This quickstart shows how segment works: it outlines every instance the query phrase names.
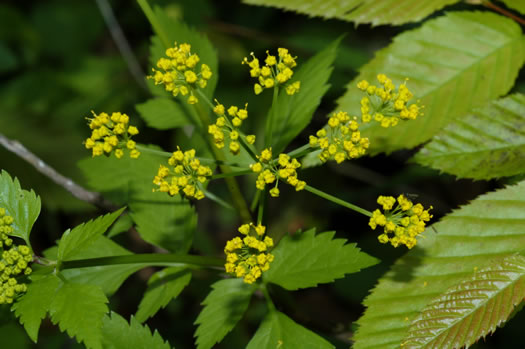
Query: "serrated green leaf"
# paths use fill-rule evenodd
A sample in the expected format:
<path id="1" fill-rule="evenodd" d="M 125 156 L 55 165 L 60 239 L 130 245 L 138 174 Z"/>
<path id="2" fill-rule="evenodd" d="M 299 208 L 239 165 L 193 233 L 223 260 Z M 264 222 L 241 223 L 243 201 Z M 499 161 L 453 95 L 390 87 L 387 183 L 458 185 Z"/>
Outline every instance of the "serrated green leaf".
<path id="1" fill-rule="evenodd" d="M 398 25 L 410 22 L 416 22 L 439 10 L 448 5 L 458 2 L 460 0 L 427 0 L 423 1 L 405 0 L 323 0 L 243 0 L 243 2 L 254 5 L 271 6 L 306 14 L 310 16 L 319 16 L 325 18 L 335 18 L 348 21 L 352 21 L 357 24 L 366 23 L 370 23 L 373 25 L 387 24 Z"/>
<path id="2" fill-rule="evenodd" d="M 160 308 L 164 308 L 172 299 L 176 298 L 189 283 L 192 275 L 190 271 L 184 267 L 169 267 L 171 268 L 166 268 L 152 275 L 148 282 L 148 287 L 138 307 L 138 310 L 135 317 L 140 323 L 155 315 Z"/>
<path id="3" fill-rule="evenodd" d="M 115 312 L 111 312 L 111 316 L 108 315 L 104 317 L 102 330 L 103 336 L 102 341 L 104 349 L 123 349 L 136 348 L 159 349 L 168 349 L 172 347 L 167 342 L 166 343 L 156 330 L 153 335 L 147 325 L 142 325 L 137 319 L 132 316 L 129 324 L 125 319 Z"/>
<path id="4" fill-rule="evenodd" d="M 150 185 L 152 181 L 152 177 L 145 181 L 134 180 L 131 187 L 132 192 L 129 205 L 131 212 L 130 214 L 136 225 L 137 230 L 145 241 L 164 248 L 172 252 L 187 252 L 191 245 L 196 228 L 197 222 L 197 216 L 194 207 L 190 206 L 189 201 L 179 196 L 171 197 L 165 193 L 157 192 L 152 192 Z"/>
<path id="5" fill-rule="evenodd" d="M 482 269 L 503 256 L 521 251 L 525 243 L 525 180 L 516 185 L 510 186 L 500 190 L 480 196 L 469 204 L 449 214 L 424 232 L 425 238 L 419 240 L 417 246 L 397 261 L 388 273 L 383 276 L 371 294 L 363 303 L 368 308 L 358 322 L 358 330 L 353 338 L 355 349 L 374 347 L 378 349 L 389 348 L 398 348 L 406 335 L 410 324 L 431 300 L 440 295 L 449 288 L 465 280 L 473 271 Z"/>
<path id="6" fill-rule="evenodd" d="M 48 275 L 45 277 L 31 282 L 28 286 L 27 292 L 17 299 L 16 303 L 14 303 L 11 309 L 24 327 L 29 337 L 36 343 L 38 338 L 38 334 L 41 322 L 45 317 L 51 303 L 61 282 L 55 275 Z"/>
<path id="7" fill-rule="evenodd" d="M 187 114 L 178 101 L 168 98 L 153 98 L 135 106 L 137 110 L 148 126 L 156 129 L 165 130 L 179 127 L 191 124 L 192 123 L 188 118 Z"/>
<path id="8" fill-rule="evenodd" d="M 357 82 L 364 79 L 375 83 L 377 74 L 383 73 L 392 78 L 396 85 L 409 78 L 408 87 L 425 107 L 424 114 L 416 120 L 404 121 L 393 128 L 383 128 L 374 122 L 361 126 L 362 133 L 370 139 L 371 153 L 388 152 L 403 148 L 411 148 L 428 140 L 440 129 L 452 120 L 465 114 L 473 108 L 482 106 L 488 101 L 507 93 L 512 86 L 525 57 L 525 40 L 518 25 L 510 19 L 488 12 L 453 12 L 436 19 L 425 22 L 420 28 L 402 33 L 395 38 L 392 44 L 376 53 L 376 57 L 361 69 L 358 77 L 349 84 L 346 94 L 338 100 L 337 110 L 343 110 L 352 115 L 360 115 L 360 100 L 363 95 L 356 87 Z"/>
<path id="9" fill-rule="evenodd" d="M 311 331 L 296 323 L 284 314 L 278 311 L 273 311 L 268 314 L 247 346 L 246 349 L 260 349 L 265 348 L 269 349 L 280 348 L 322 349 L 327 348 L 336 348 L 332 344 Z"/>
<path id="10" fill-rule="evenodd" d="M 525 2 L 518 0 L 500 0 L 505 3 L 506 6 L 519 12 L 524 15 L 525 15 Z"/>
<path id="11" fill-rule="evenodd" d="M 160 165 L 167 162 L 167 158 L 153 154 L 143 152 L 138 159 L 123 158 L 119 159 L 102 157 L 85 159 L 78 163 L 87 178 L 90 186 L 95 190 L 113 195 L 118 202 L 129 205 L 131 217 L 137 225 L 137 229 L 142 238 L 148 242 L 173 252 L 186 252 L 191 244 L 196 227 L 197 216 L 194 209 L 188 202 L 180 197 L 171 197 L 161 192 L 152 192 L 153 186 L 152 181 Z"/>
<path id="12" fill-rule="evenodd" d="M 41 207 L 41 203 L 40 199 L 33 190 L 29 191 L 22 189 L 17 178 L 13 179 L 11 177 L 6 171 L 2 170 L 0 174 L 0 208 L 4 208 L 7 214 L 13 217 L 13 221 L 12 226 L 14 230 L 11 235 L 19 237 L 23 239 L 30 246 L 29 238 L 32 227 L 39 215 Z"/>
<path id="13" fill-rule="evenodd" d="M 326 48 L 311 58 L 304 64 L 299 63 L 299 68 L 294 75 L 293 81 L 301 81 L 301 86 L 299 92 L 291 96 L 287 94 L 284 88 L 280 91 L 277 101 L 276 106 L 271 108 L 269 115 L 275 113 L 272 138 L 273 151 L 277 154 L 283 151 L 288 144 L 309 124 L 315 111 L 318 107 L 323 96 L 330 86 L 328 82 L 333 69 L 332 65 L 336 57 L 337 51 L 341 38 L 339 38 L 326 47 Z"/>
<path id="14" fill-rule="evenodd" d="M 417 153 L 414 160 L 420 164 L 448 173 L 453 174 L 460 178 L 487 179 L 516 175 L 525 172 L 525 164 L 522 160 L 525 156 L 525 96 L 521 94 L 516 94 L 493 102 L 486 107 L 474 110 L 466 116 L 457 119 L 448 125 Z"/>
<path id="15" fill-rule="evenodd" d="M 473 271 L 473 276 L 449 289 L 444 293 L 432 300 L 412 322 L 407 336 L 403 341 L 402 348 L 455 348 L 468 347 L 481 338 L 492 332 L 511 315 L 517 305 L 521 303 L 525 295 L 525 257 L 518 255 L 510 255 L 496 261 L 493 265 L 478 271 Z"/>
<path id="16" fill-rule="evenodd" d="M 191 46 L 192 53 L 196 53 L 200 58 L 200 63 L 206 63 L 210 68 L 213 75 L 208 81 L 206 88 L 203 89 L 204 94 L 211 100 L 218 80 L 218 62 L 217 53 L 211 43 L 205 35 L 189 27 L 181 21 L 168 16 L 167 13 L 158 7 L 154 9 L 156 18 L 160 28 L 171 45 L 176 42 L 179 44 L 188 42 Z M 165 52 L 167 48 L 158 36 L 152 37 L 152 43 L 150 47 L 150 65 L 156 68 L 156 63 L 160 58 L 165 56 Z M 157 89 L 164 89 L 164 86 L 156 86 Z"/>
<path id="17" fill-rule="evenodd" d="M 61 238 L 58 244 L 58 252 L 57 257 L 59 261 L 67 260 L 73 258 L 78 251 L 88 248 L 90 244 L 94 243 L 109 227 L 119 216 L 125 208 L 121 208 L 113 213 L 98 217 L 98 218 L 79 225 L 72 230 L 68 229 Z"/>
<path id="18" fill-rule="evenodd" d="M 117 235 L 127 231 L 133 226 L 133 221 L 130 216 L 129 214 L 123 213 L 110 228 L 107 232 L 107 236 L 108 238 L 112 238 Z"/>
<path id="19" fill-rule="evenodd" d="M 271 252 L 275 257 L 269 269 L 263 276 L 265 280 L 279 285 L 287 290 L 296 290 L 302 288 L 314 287 L 321 283 L 328 283 L 349 273 L 353 273 L 378 263 L 378 260 L 361 251 L 355 244 L 345 244 L 347 240 L 343 239 L 333 239 L 335 232 L 326 232 L 315 235 L 315 229 L 311 229 L 305 232 L 283 237 L 276 248 Z"/>
<path id="20" fill-rule="evenodd" d="M 94 285 L 99 286 L 105 294 L 109 296 L 116 292 L 121 285 L 130 275 L 144 267 L 144 264 L 125 264 L 121 265 L 103 265 L 86 268 L 78 268 L 63 270 L 62 274 L 69 282 Z M 115 242 L 104 236 L 100 236 L 91 244 L 85 248 L 79 250 L 68 260 L 75 260 L 93 258 L 128 255 L 132 253 Z"/>
<path id="21" fill-rule="evenodd" d="M 78 342 L 83 342 L 89 348 L 101 349 L 102 331 L 103 317 L 109 310 L 106 304 L 108 300 L 100 287 L 94 285 L 70 283 L 68 282 L 61 284 L 56 293 L 53 300 L 49 306 L 49 311 L 52 322 L 58 325 L 62 332 L 66 332 L 71 337 L 75 337 Z"/>
<path id="22" fill-rule="evenodd" d="M 238 278 L 226 279 L 215 282 L 212 286 L 212 290 L 208 295 L 203 302 L 204 307 L 194 323 L 199 325 L 195 333 L 197 349 L 209 349 L 222 340 L 226 334 L 232 330 L 240 319 L 248 307 L 251 296 L 255 290 L 255 286 L 244 283 L 242 279 Z"/>

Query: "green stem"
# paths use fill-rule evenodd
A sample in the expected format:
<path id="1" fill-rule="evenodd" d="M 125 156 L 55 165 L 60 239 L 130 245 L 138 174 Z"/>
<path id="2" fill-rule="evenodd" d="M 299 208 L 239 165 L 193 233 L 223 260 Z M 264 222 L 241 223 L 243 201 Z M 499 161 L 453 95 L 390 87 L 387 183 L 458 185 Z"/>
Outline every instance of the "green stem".
<path id="1" fill-rule="evenodd" d="M 276 112 L 275 109 L 277 105 L 277 101 L 279 90 L 279 88 L 277 84 L 274 87 L 273 93 L 272 104 L 270 110 L 270 112 L 267 119 L 265 133 L 265 148 L 267 148 L 272 144 L 273 128 L 275 116 Z"/>
<path id="2" fill-rule="evenodd" d="M 306 144 L 286 154 L 292 158 L 299 158 L 304 156 L 310 153 L 314 150 L 309 144 Z"/>
<path id="3" fill-rule="evenodd" d="M 242 171 L 237 171 L 226 173 L 217 174 L 212 176 L 211 179 L 211 180 L 223 178 L 240 176 L 243 175 L 251 174 L 254 172 L 251 170 L 240 170 Z"/>
<path id="4" fill-rule="evenodd" d="M 267 199 L 267 191 L 266 189 L 262 191 L 260 191 L 261 195 L 259 199 L 258 214 L 257 222 L 258 224 L 262 224 L 264 216 L 264 211 Z"/>
<path id="5" fill-rule="evenodd" d="M 342 206 L 362 214 L 366 216 L 371 217 L 373 213 L 369 211 L 361 208 L 336 197 L 321 191 L 306 184 L 305 189 L 306 190 L 318 196 Z"/>
<path id="6" fill-rule="evenodd" d="M 220 205 L 228 209 L 236 211 L 235 210 L 235 208 L 231 205 L 214 194 L 208 191 L 204 190 L 204 193 L 206 197 Z"/>
<path id="7" fill-rule="evenodd" d="M 224 260 L 220 258 L 189 255 L 165 254 L 133 254 L 131 255 L 126 255 L 106 257 L 63 261 L 61 264 L 61 270 L 100 266 L 134 264 L 141 264 L 145 267 L 150 266 L 172 266 L 184 264 L 201 267 L 218 268 L 222 268 L 224 264 Z"/>
<path id="8" fill-rule="evenodd" d="M 241 145 L 248 153 L 252 158 L 253 160 L 257 162 L 258 160 L 254 150 L 252 146 L 246 143 L 243 137 L 239 137 L 239 141 Z M 214 105 L 202 91 L 198 89 L 194 90 L 197 94 L 198 94 L 200 98 L 204 100 L 211 110 L 213 111 L 214 107 Z"/>
<path id="9" fill-rule="evenodd" d="M 152 149 L 140 144 L 136 144 L 136 149 L 140 150 L 141 152 L 148 153 L 152 154 L 166 157 L 170 157 L 173 155 L 172 153 L 154 149 Z"/>
<path id="10" fill-rule="evenodd" d="M 167 34 L 163 31 L 162 27 L 157 20 L 156 16 L 154 12 L 147 1 L 148 0 L 137 0 L 137 1 L 143 12 L 152 26 L 153 30 L 161 40 L 165 47 L 166 48 L 171 47 L 173 43 L 171 43 Z"/>
<path id="11" fill-rule="evenodd" d="M 265 298 L 270 312 L 274 312 L 276 309 L 274 304 L 269 293 L 267 284 L 265 283 L 263 283 L 260 288 Z"/>
<path id="12" fill-rule="evenodd" d="M 238 211 L 243 222 L 248 223 L 252 221 L 250 212 L 246 202 L 241 192 L 238 184 L 234 177 L 225 177 L 225 181 L 231 195 L 235 207 Z M 231 173 L 232 169 L 226 164 L 225 157 L 222 151 L 216 148 L 212 139 L 208 134 L 205 138 L 216 160 L 221 163 L 220 167 L 222 172 L 225 174 Z M 198 103 L 194 106 L 205 130 L 207 128 L 211 121 L 206 111 L 202 109 L 202 105 Z"/>

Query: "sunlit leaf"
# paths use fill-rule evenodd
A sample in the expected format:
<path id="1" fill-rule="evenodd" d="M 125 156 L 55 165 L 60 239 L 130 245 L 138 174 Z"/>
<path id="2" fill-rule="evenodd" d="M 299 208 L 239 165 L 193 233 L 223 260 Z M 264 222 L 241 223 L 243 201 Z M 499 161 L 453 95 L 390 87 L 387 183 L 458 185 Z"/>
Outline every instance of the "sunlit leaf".
<path id="1" fill-rule="evenodd" d="M 440 348 L 451 347 L 455 348 L 468 347 L 481 338 L 492 332 L 509 317 L 517 305 L 522 302 L 525 296 L 525 257 L 518 255 L 510 255 L 481 270 L 474 270 L 473 276 L 449 289 L 444 293 L 432 300 L 412 322 L 407 336 L 403 341 L 402 348 Z"/>
<path id="2" fill-rule="evenodd" d="M 348 21 L 352 21 L 357 24 L 364 23 L 371 23 L 372 25 L 387 24 L 399 25 L 405 23 L 418 21 L 448 5 L 458 2 L 460 0 L 427 0 L 423 1 L 407 0 L 328 0 L 243 0 L 245 3 L 257 5 L 278 7 L 287 10 L 291 10 L 311 16 L 320 16 L 324 18 L 335 18 Z"/>
<path id="3" fill-rule="evenodd" d="M 425 230 L 424 236 L 413 249 L 397 261 L 388 273 L 383 276 L 364 302 L 367 309 L 357 323 L 359 327 L 353 338 L 355 341 L 354 348 L 398 348 L 407 334 L 411 323 L 431 301 L 442 294 L 448 289 L 467 280 L 475 271 L 479 271 L 505 256 L 521 251 L 525 242 L 525 180 L 515 185 L 480 196 L 469 204 L 445 216 L 440 222 L 433 224 L 433 228 Z"/>
<path id="4" fill-rule="evenodd" d="M 516 94 L 493 102 L 486 107 L 474 110 L 466 116 L 457 119 L 448 125 L 417 153 L 414 159 L 418 163 L 455 175 L 460 178 L 487 179 L 516 175 L 525 172 L 525 164 L 523 160 L 525 156 L 525 96 L 521 94 Z"/>
<path id="5" fill-rule="evenodd" d="M 364 94 L 356 88 L 357 82 L 364 79 L 376 84 L 376 75 L 382 73 L 392 78 L 396 86 L 408 78 L 407 86 L 421 102 L 424 114 L 415 120 L 404 121 L 394 127 L 384 128 L 373 122 L 361 126 L 362 133 L 370 139 L 370 153 L 389 152 L 403 148 L 411 148 L 428 140 L 444 126 L 456 118 L 465 115 L 470 109 L 484 105 L 486 102 L 505 94 L 510 90 L 525 59 L 525 40 L 519 27 L 513 20 L 488 12 L 451 12 L 443 16 L 426 22 L 419 28 L 404 32 L 395 37 L 392 44 L 376 53 L 375 58 L 362 68 L 358 77 L 349 83 L 347 93 L 338 100 L 337 110 L 343 110 L 352 115 L 360 115 L 360 100 Z"/>

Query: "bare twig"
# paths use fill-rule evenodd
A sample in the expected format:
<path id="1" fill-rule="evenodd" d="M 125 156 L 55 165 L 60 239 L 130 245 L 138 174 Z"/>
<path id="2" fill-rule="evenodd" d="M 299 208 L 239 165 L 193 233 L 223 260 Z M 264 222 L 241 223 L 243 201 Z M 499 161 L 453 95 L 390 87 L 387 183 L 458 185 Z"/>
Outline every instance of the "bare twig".
<path id="1" fill-rule="evenodd" d="M 0 144 L 10 151 L 26 161 L 43 174 L 60 186 L 64 188 L 77 198 L 81 200 L 92 204 L 103 209 L 109 210 L 113 210 L 117 208 L 114 204 L 105 199 L 98 193 L 89 191 L 75 183 L 74 181 L 62 175 L 39 158 L 18 141 L 11 140 L 0 133 Z"/>
<path id="2" fill-rule="evenodd" d="M 147 86 L 144 80 L 145 75 L 132 50 L 118 22 L 115 17 L 111 7 L 107 0 L 95 0 L 113 39 L 126 63 L 130 72 L 141 88 L 148 90 Z"/>
<path id="3" fill-rule="evenodd" d="M 483 0 L 482 2 L 481 0 L 482 5 L 483 5 L 510 18 L 514 20 L 522 25 L 525 25 L 525 19 L 521 18 L 506 10 L 492 3 L 493 2 Z"/>

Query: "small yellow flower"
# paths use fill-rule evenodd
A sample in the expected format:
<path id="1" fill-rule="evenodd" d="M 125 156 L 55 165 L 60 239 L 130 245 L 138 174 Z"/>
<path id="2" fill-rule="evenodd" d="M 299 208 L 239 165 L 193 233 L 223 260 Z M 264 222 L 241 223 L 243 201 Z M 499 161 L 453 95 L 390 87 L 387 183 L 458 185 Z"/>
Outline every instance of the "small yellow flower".
<path id="1" fill-rule="evenodd" d="M 193 91 L 199 88 L 205 88 L 209 79 L 213 76 L 210 67 L 205 64 L 200 64 L 200 70 L 196 68 L 200 60 L 199 55 L 191 53 L 191 45 L 185 43 L 178 45 L 175 42 L 175 46 L 166 50 L 166 57 L 160 58 L 157 63 L 157 69 L 152 69 L 154 74 L 147 78 L 153 79 L 156 85 L 163 84 L 166 90 L 176 96 L 180 94 L 184 96 L 190 94 L 187 100 L 189 104 L 194 104 L 198 103 L 198 99 L 193 95 Z"/>
<path id="2" fill-rule="evenodd" d="M 427 210 L 419 203 L 415 205 L 407 198 L 402 194 L 396 199 L 390 196 L 379 196 L 377 202 L 382 206 L 384 213 L 377 209 L 373 212 L 368 224 L 374 230 L 379 226 L 384 227 L 384 233 L 378 236 L 379 243 L 386 243 L 390 242 L 392 246 L 396 247 L 400 245 L 405 245 L 410 249 L 416 245 L 417 241 L 416 237 L 424 231 L 426 224 L 433 216 L 428 212 L 433 208 L 431 207 Z"/>
<path id="3" fill-rule="evenodd" d="M 153 182 L 158 187 L 155 191 L 166 192 L 171 196 L 178 195 L 199 200 L 205 197 L 203 185 L 212 174 L 211 169 L 207 166 L 201 164 L 199 160 L 195 157 L 195 149 L 184 152 L 178 148 L 168 160 L 168 165 L 173 166 L 171 169 L 161 164 L 156 176 L 154 177 Z"/>
<path id="4" fill-rule="evenodd" d="M 330 160 L 334 160 L 338 163 L 342 163 L 344 160 L 356 158 L 364 155 L 369 146 L 369 142 L 368 138 L 363 138 L 358 130 L 359 125 L 356 117 L 350 118 L 346 112 L 340 111 L 332 114 L 329 118 L 328 123 L 329 134 L 325 129 L 318 130 L 315 136 L 309 135 L 309 143 L 311 147 L 317 147 L 322 148 L 318 158 L 323 162 Z"/>
<path id="5" fill-rule="evenodd" d="M 273 239 L 265 235 L 266 228 L 260 224 L 256 225 L 249 223 L 239 227 L 239 232 L 245 236 L 243 239 L 236 237 L 231 240 L 227 241 L 224 251 L 226 255 L 225 271 L 230 274 L 243 279 L 245 283 L 251 284 L 261 277 L 263 272 L 269 270 L 270 264 L 275 258 L 267 249 L 273 247 Z"/>
<path id="6" fill-rule="evenodd" d="M 367 94 L 361 101 L 361 118 L 364 123 L 370 122 L 372 119 L 378 122 L 384 128 L 396 126 L 400 120 L 415 120 L 418 116 L 423 114 L 419 111 L 422 107 L 417 102 L 411 104 L 408 102 L 412 99 L 413 95 L 406 85 L 406 81 L 397 89 L 390 78 L 383 74 L 376 75 L 381 86 L 371 85 L 368 81 L 364 80 L 360 81 L 356 86 Z"/>
<path id="7" fill-rule="evenodd" d="M 208 132 L 213 138 L 216 147 L 222 149 L 227 144 L 229 144 L 228 148 L 232 154 L 236 155 L 240 153 L 241 146 L 241 142 L 245 142 L 252 145 L 255 141 L 255 135 L 244 136 L 239 128 L 242 124 L 242 122 L 248 118 L 247 102 L 242 110 L 236 106 L 231 106 L 227 109 L 215 99 L 217 104 L 213 110 L 218 117 L 216 123 L 208 126 Z"/>
<path id="8" fill-rule="evenodd" d="M 124 149 L 129 150 L 130 158 L 138 158 L 140 152 L 135 149 L 136 145 L 135 141 L 131 140 L 131 137 L 139 133 L 138 129 L 134 126 L 127 125 L 130 117 L 117 111 L 110 116 L 103 112 L 98 115 L 93 112 L 93 118 L 87 118 L 89 121 L 89 126 L 92 131 L 91 136 L 84 141 L 86 149 L 91 149 L 93 157 L 103 155 L 109 156 L 113 151 L 117 159 L 124 157 Z"/>
<path id="9" fill-rule="evenodd" d="M 257 96 L 259 94 L 265 89 L 271 88 L 277 85 L 283 85 L 289 82 L 293 75 L 293 69 L 296 65 L 295 57 L 289 54 L 288 50 L 284 48 L 278 48 L 278 56 L 270 55 L 267 50 L 267 57 L 264 61 L 265 65 L 261 67 L 259 60 L 250 52 L 252 59 L 250 62 L 246 56 L 241 63 L 246 64 L 250 67 L 250 76 L 258 79 L 258 82 L 254 84 L 254 91 Z M 295 81 L 295 82 L 288 84 L 285 89 L 288 95 L 292 95 L 298 92 L 300 88 L 300 81 Z"/>

